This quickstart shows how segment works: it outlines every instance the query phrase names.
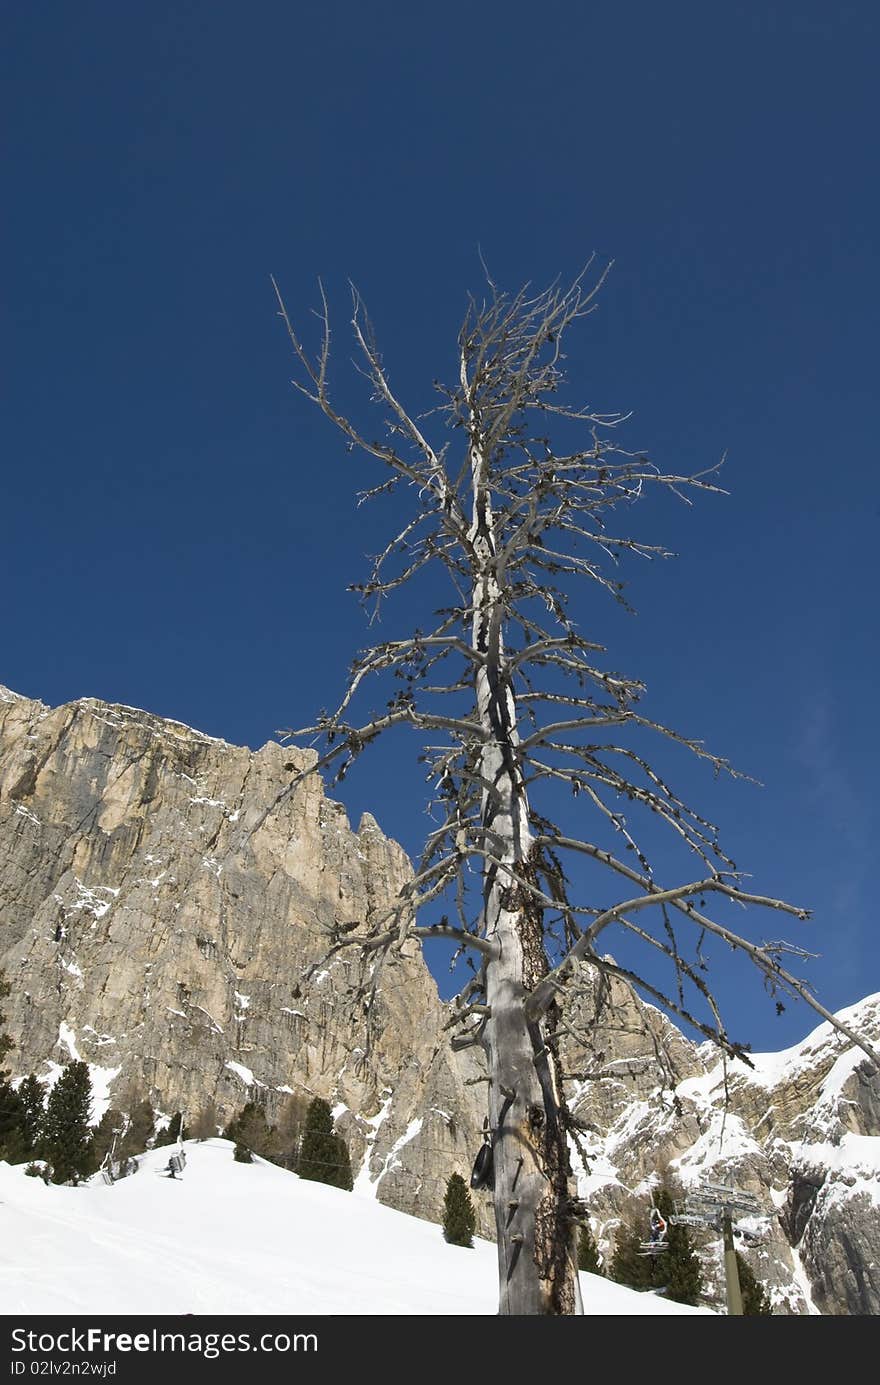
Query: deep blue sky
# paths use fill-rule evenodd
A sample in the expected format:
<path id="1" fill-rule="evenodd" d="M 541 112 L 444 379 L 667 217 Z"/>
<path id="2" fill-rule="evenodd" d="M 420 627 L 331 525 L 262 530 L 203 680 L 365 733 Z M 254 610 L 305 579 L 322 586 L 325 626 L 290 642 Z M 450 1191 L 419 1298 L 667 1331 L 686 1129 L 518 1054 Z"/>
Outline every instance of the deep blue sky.
<path id="1" fill-rule="evenodd" d="M 363 290 L 399 391 L 422 408 L 436 376 L 450 375 L 466 291 L 481 287 L 479 245 L 496 280 L 513 287 L 575 272 L 591 252 L 616 262 L 599 309 L 569 346 L 574 393 L 602 410 L 635 410 L 626 438 L 666 467 L 695 470 L 727 451 L 730 498 L 642 508 L 639 526 L 682 554 L 678 562 L 632 570 L 633 620 L 586 592 L 582 628 L 608 641 L 612 664 L 648 680 L 647 710 L 706 740 L 766 785 L 721 787 L 685 764 L 683 784 L 723 826 L 731 854 L 754 873 L 755 887 L 814 907 L 815 923 L 787 929 L 824 955 L 811 969 L 825 1002 L 836 1008 L 880 987 L 873 867 L 876 863 L 877 475 L 878 182 L 876 172 L 878 9 L 865 4 L 393 4 L 187 3 L 107 3 L 22 5 L 6 11 L 2 62 L 3 124 L 4 434 L 0 682 L 52 704 L 87 695 L 134 704 L 254 747 L 333 701 L 352 651 L 367 640 L 363 615 L 345 585 L 362 579 L 390 516 L 355 509 L 354 492 L 377 478 L 289 388 L 292 364 L 268 284 L 274 272 L 297 319 L 304 320 L 322 274 L 336 314 L 340 399 L 358 410 L 364 382 L 345 372 L 348 277 Z M 371 752 L 341 794 L 355 816 L 366 806 L 413 852 L 424 824 L 410 744 Z M 724 988 L 736 1036 L 767 1048 L 796 1040 L 813 1024 L 803 1007 L 776 1019 L 756 980 L 740 995 L 736 971 Z M 413 621 L 405 598 L 383 622 L 389 637 Z"/>

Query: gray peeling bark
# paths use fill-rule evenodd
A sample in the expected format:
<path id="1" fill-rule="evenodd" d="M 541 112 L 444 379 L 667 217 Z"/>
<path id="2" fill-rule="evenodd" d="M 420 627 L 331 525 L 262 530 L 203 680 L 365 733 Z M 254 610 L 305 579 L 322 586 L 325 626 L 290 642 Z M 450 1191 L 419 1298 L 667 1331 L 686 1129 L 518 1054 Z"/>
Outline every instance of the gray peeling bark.
<path id="1" fill-rule="evenodd" d="M 494 1202 L 498 1247 L 501 1314 L 573 1314 L 582 1312 L 574 1254 L 574 1228 L 569 1216 L 570 1168 L 565 1130 L 561 1119 L 555 1053 L 538 1025 L 525 1022 L 525 994 L 538 935 L 531 911 L 518 902 L 516 889 L 503 889 L 497 882 L 491 885 L 488 912 L 490 935 L 498 942 L 498 954 L 487 965 L 487 999 L 492 1011 L 484 1036 L 490 1071 L 489 1103 L 495 1173 Z M 520 907 L 505 908 L 507 902 Z"/>
<path id="2" fill-rule="evenodd" d="M 528 802 L 519 764 L 515 698 L 505 670 L 502 608 L 497 581 L 491 499 L 483 484 L 481 454 L 473 449 L 474 506 L 471 539 L 478 569 L 474 589 L 473 647 L 478 656 L 476 684 L 478 717 L 486 735 L 481 754 L 483 840 L 493 860 L 484 862 L 485 937 L 494 946 L 486 964 L 486 999 L 490 1014 L 483 1034 L 489 1074 L 489 1118 L 492 1131 L 495 1211 L 500 1281 L 500 1315 L 570 1315 L 582 1312 L 576 1264 L 574 1226 L 570 1216 L 570 1162 L 559 1097 L 558 1066 L 552 1038 L 553 1011 L 530 1023 L 526 1013 L 527 996 L 549 970 L 544 947 L 542 911 L 526 887 L 531 876 Z"/>

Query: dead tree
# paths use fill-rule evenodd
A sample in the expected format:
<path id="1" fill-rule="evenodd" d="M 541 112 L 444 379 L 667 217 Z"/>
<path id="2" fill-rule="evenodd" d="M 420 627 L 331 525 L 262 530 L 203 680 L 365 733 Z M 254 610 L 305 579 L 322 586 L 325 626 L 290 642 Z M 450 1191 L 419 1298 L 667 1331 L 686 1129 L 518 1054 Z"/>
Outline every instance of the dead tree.
<path id="1" fill-rule="evenodd" d="M 592 311 L 603 276 L 589 287 L 583 274 L 571 286 L 509 296 L 490 283 L 484 301 L 471 300 L 458 340 L 458 375 L 432 414 L 417 418 L 397 399 L 359 297 L 354 293 L 352 326 L 361 364 L 386 428 L 375 440 L 339 409 L 329 387 L 330 321 L 322 288 L 321 337 L 314 353 L 307 349 L 274 287 L 300 372 L 294 383 L 337 426 L 349 448 L 373 457 L 385 472 L 362 499 L 406 489 L 410 501 L 403 525 L 375 560 L 367 582 L 353 589 L 374 606 L 429 566 L 444 571 L 452 598 L 431 627 L 378 643 L 357 655 L 341 704 L 295 735 L 317 739 L 322 751 L 315 770 L 333 766 L 337 783 L 368 744 L 393 727 L 408 726 L 421 736 L 434 820 L 412 878 L 386 915 L 328 938 L 327 956 L 358 947 L 380 961 L 412 939 L 448 938 L 477 959 L 472 978 L 455 1002 L 458 1045 L 481 1044 L 487 1054 L 501 1314 L 573 1314 L 580 1311 L 575 1236 L 578 1205 L 573 1195 L 559 1048 L 567 1028 L 566 1003 L 576 991 L 581 961 L 637 984 L 654 999 L 734 1055 L 744 1051 L 729 1037 L 704 975 L 703 941 L 708 934 L 749 955 L 771 992 L 801 995 L 826 1019 L 832 1017 L 782 964 L 788 944 L 752 941 L 707 912 L 707 898 L 718 896 L 807 919 L 808 910 L 746 891 L 712 824 L 685 803 L 626 737 L 635 728 L 677 743 L 719 772 L 736 773 L 724 759 L 640 712 L 641 681 L 602 668 L 603 649 L 583 635 L 569 604 L 583 578 L 624 601 L 617 565 L 623 556 L 666 557 L 664 549 L 629 538 L 617 518 L 656 487 L 688 499 L 693 492 L 718 492 L 717 467 L 692 475 L 668 474 L 615 442 L 620 418 L 562 402 L 562 346 L 568 330 Z M 597 949 L 611 924 L 636 935 L 669 965 L 674 981 L 664 989 L 611 961 Z M 659 878 L 636 836 L 640 811 L 662 823 L 695 863 L 683 882 L 670 886 Z M 592 862 L 620 882 L 620 901 L 608 907 L 571 897 L 565 866 L 571 856 Z M 354 718 L 355 698 L 375 678 L 394 691 L 381 712 Z M 560 788 L 588 810 L 585 830 L 556 824 Z M 694 946 L 685 947 L 676 924 L 694 929 Z"/>

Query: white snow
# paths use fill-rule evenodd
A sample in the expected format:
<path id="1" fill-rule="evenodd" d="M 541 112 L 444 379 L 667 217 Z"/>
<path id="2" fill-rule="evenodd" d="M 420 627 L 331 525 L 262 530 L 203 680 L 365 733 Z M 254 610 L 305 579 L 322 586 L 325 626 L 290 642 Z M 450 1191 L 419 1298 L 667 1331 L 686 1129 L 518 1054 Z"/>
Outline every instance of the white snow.
<path id="1" fill-rule="evenodd" d="M 20 803 L 17 802 L 15 810 L 18 815 L 22 816 L 33 825 L 41 828 L 42 825 L 38 817 L 30 810 Z"/>
<path id="2" fill-rule="evenodd" d="M 388 1117 L 393 1103 L 393 1093 L 390 1088 L 384 1088 L 383 1093 L 388 1092 L 377 1114 L 364 1122 L 371 1128 L 371 1133 L 367 1138 L 362 1165 L 354 1181 L 354 1192 L 375 1198 L 379 1179 L 373 1180 L 370 1175 L 370 1164 L 372 1152 L 380 1128 Z"/>
<path id="3" fill-rule="evenodd" d="M 383 1166 L 374 1183 L 374 1193 L 385 1176 L 395 1168 L 400 1166 L 400 1162 L 396 1155 L 421 1132 L 423 1121 L 420 1116 L 411 1120 L 403 1135 L 398 1138 L 385 1158 Z"/>
<path id="4" fill-rule="evenodd" d="M 202 1006 L 192 1001 L 191 1008 L 198 1010 L 210 1020 L 213 1028 L 213 1032 L 221 1034 L 224 1032 L 222 1026 L 220 1026 L 214 1017 Z"/>
<path id="5" fill-rule="evenodd" d="M 825 1207 L 832 1202 L 841 1202 L 859 1194 L 865 1194 L 880 1207 L 880 1138 L 846 1131 L 838 1142 L 792 1144 L 793 1159 L 797 1164 L 826 1171 L 828 1175 L 819 1195 Z"/>
<path id="6" fill-rule="evenodd" d="M 815 1067 L 824 1050 L 831 1054 L 840 1049 L 847 1049 L 852 1055 L 852 1065 L 865 1061 L 863 1050 L 851 1048 L 851 1041 L 837 1031 L 826 1020 L 798 1044 L 775 1053 L 752 1053 L 748 1055 L 755 1069 L 751 1070 L 744 1064 L 734 1063 L 729 1070 L 749 1083 L 771 1089 L 784 1081 L 791 1081 L 800 1073 Z M 838 1011 L 835 1018 L 857 1032 L 872 1033 L 880 1026 L 880 992 L 866 997 L 854 1005 Z M 714 1073 L 720 1081 L 720 1068 Z"/>
<path id="7" fill-rule="evenodd" d="M 255 1086 L 263 1088 L 266 1084 L 255 1078 L 254 1073 L 250 1069 L 243 1065 L 233 1061 L 227 1061 L 224 1066 L 233 1071 L 247 1087 Z"/>
<path id="8" fill-rule="evenodd" d="M 700 1180 L 708 1175 L 722 1158 L 726 1161 L 736 1161 L 750 1155 L 760 1155 L 760 1147 L 749 1133 L 741 1119 L 732 1113 L 717 1110 L 712 1113 L 707 1126 L 686 1153 L 670 1165 L 682 1182 L 687 1184 Z"/>
<path id="9" fill-rule="evenodd" d="M 244 1010 L 250 1007 L 250 996 L 234 991 L 235 1000 L 239 1008 Z"/>
<path id="10" fill-rule="evenodd" d="M 497 1264 L 495 1246 L 479 1239 L 472 1250 L 446 1245 L 439 1226 L 404 1215 L 365 1197 L 307 1181 L 258 1159 L 251 1165 L 235 1163 L 231 1142 L 186 1142 L 187 1166 L 180 1181 L 159 1177 L 168 1153 L 163 1148 L 143 1156 L 139 1173 L 110 1187 L 98 1182 L 79 1188 L 49 1186 L 0 1161 L 0 1195 L 5 1233 L 0 1238 L 0 1280 L 5 1314 L 291 1314 L 383 1316 L 497 1314 Z M 635 1292 L 592 1275 L 581 1275 L 585 1314 L 595 1316 L 715 1315 Z"/>
<path id="11" fill-rule="evenodd" d="M 795 1247 L 791 1247 L 791 1254 L 793 1265 L 793 1278 L 805 1301 L 809 1315 L 820 1315 L 819 1310 L 816 1306 L 812 1297 L 812 1291 L 809 1277 L 804 1267 L 798 1251 Z"/>
<path id="12" fill-rule="evenodd" d="M 112 901 L 100 897 L 99 891 L 108 893 L 115 899 L 120 893 L 119 888 L 103 885 L 98 885 L 90 888 L 83 885 L 78 878 L 74 877 L 77 890 L 77 899 L 67 907 L 72 912 L 82 909 L 92 913 L 96 920 L 100 918 L 110 909 Z"/>
<path id="13" fill-rule="evenodd" d="M 76 1044 L 75 1032 L 67 1023 L 62 1021 L 59 1027 L 59 1032 L 58 1043 L 67 1047 L 71 1060 L 81 1061 L 79 1053 Z"/>

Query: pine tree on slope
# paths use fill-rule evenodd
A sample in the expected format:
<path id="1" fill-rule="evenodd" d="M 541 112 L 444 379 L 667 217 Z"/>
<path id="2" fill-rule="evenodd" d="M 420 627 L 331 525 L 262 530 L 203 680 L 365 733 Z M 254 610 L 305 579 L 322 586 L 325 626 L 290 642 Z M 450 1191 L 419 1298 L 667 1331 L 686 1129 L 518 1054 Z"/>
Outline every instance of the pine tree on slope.
<path id="1" fill-rule="evenodd" d="M 44 1087 L 35 1074 L 29 1074 L 19 1085 L 18 1094 L 23 1106 L 23 1133 L 26 1146 L 25 1158 L 32 1158 L 37 1152 L 42 1135 L 45 1116 L 45 1104 L 46 1096 Z"/>
<path id="2" fill-rule="evenodd" d="M 585 1221 L 581 1227 L 578 1240 L 578 1267 L 580 1271 L 601 1275 L 605 1274 L 598 1248 L 593 1237 L 589 1221 Z"/>
<path id="3" fill-rule="evenodd" d="M 126 1125 L 126 1119 L 122 1112 L 111 1106 L 105 1113 L 95 1129 L 93 1135 L 93 1154 L 95 1165 L 100 1167 L 105 1157 L 113 1148 L 115 1140 L 117 1147 L 117 1155 L 119 1142 L 125 1131 Z"/>
<path id="4" fill-rule="evenodd" d="M 91 1083 L 87 1063 L 73 1059 L 67 1066 L 50 1094 L 44 1124 L 43 1151 L 52 1169 L 52 1181 L 56 1183 L 78 1182 L 94 1171 L 93 1147 L 89 1121 L 92 1094 Z"/>
<path id="5" fill-rule="evenodd" d="M 636 1225 L 631 1223 L 622 1225 L 618 1232 L 609 1270 L 609 1276 L 613 1281 L 637 1290 L 645 1290 L 663 1282 L 654 1276 L 655 1264 L 653 1257 L 640 1254 L 640 1249 L 645 1233 Z"/>
<path id="6" fill-rule="evenodd" d="M 154 1148 L 162 1147 L 177 1144 L 179 1139 L 188 1137 L 185 1126 L 182 1132 L 182 1114 L 179 1110 L 173 1115 L 168 1124 L 156 1137 L 154 1144 Z"/>
<path id="7" fill-rule="evenodd" d="M 332 1114 L 328 1103 L 320 1098 L 313 1098 L 307 1113 L 297 1170 L 300 1177 L 351 1190 L 353 1183 L 349 1152 L 345 1140 L 334 1132 Z"/>
<path id="8" fill-rule="evenodd" d="M 473 1237 L 476 1226 L 476 1213 L 466 1183 L 460 1174 L 454 1172 L 447 1180 L 444 1202 L 443 1235 L 448 1243 L 469 1248 L 473 1246 Z"/>
<path id="9" fill-rule="evenodd" d="M 19 1093 L 12 1086 L 7 1078 L 0 1078 L 0 1158 L 12 1164 L 22 1163 L 28 1156 L 27 1142 L 24 1130 L 25 1116 L 25 1108 Z"/>
<path id="10" fill-rule="evenodd" d="M 118 1146 L 119 1158 L 126 1160 L 145 1152 L 155 1131 L 155 1119 L 152 1106 L 148 1098 L 138 1098 L 135 1094 L 131 1094 L 128 1099 L 127 1109 L 129 1113 L 129 1120 L 127 1128 Z"/>
<path id="11" fill-rule="evenodd" d="M 666 1285 L 665 1297 L 676 1302 L 696 1306 L 703 1289 L 702 1265 L 694 1248 L 687 1226 L 676 1225 L 671 1221 L 675 1211 L 672 1193 L 666 1188 L 661 1188 L 656 1197 L 655 1204 L 667 1223 L 666 1239 L 669 1247 L 659 1258 L 661 1262 L 657 1272 L 662 1283 Z"/>
<path id="12" fill-rule="evenodd" d="M 218 1132 L 219 1118 L 216 1106 L 213 1101 L 209 1101 L 198 1113 L 189 1132 L 190 1137 L 199 1141 L 203 1141 L 216 1136 Z"/>
<path id="13" fill-rule="evenodd" d="M 4 973 L 0 971 L 0 1157 L 11 1163 L 19 1163 L 29 1156 L 24 1124 L 26 1113 L 20 1093 L 13 1088 L 10 1079 L 11 1074 L 2 1068 L 3 1059 L 13 1046 L 13 1041 L 4 1028 L 5 1017 L 2 1010 L 2 1002 L 10 993 L 11 988 Z"/>
<path id="14" fill-rule="evenodd" d="M 274 1162 L 279 1158 L 279 1143 L 275 1127 L 269 1124 L 262 1106 L 255 1102 L 249 1100 L 242 1110 L 230 1123 L 224 1133 L 224 1138 L 234 1141 L 261 1157 Z"/>
<path id="15" fill-rule="evenodd" d="M 2 1064 L 5 1057 L 13 1046 L 13 1041 L 4 1029 L 5 1017 L 2 1008 L 2 1002 L 10 993 L 11 989 L 4 972 L 0 971 L 0 1064 Z M 0 1081 L 9 1078 L 9 1073 L 0 1068 Z"/>

